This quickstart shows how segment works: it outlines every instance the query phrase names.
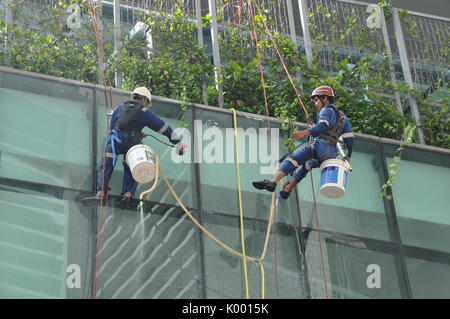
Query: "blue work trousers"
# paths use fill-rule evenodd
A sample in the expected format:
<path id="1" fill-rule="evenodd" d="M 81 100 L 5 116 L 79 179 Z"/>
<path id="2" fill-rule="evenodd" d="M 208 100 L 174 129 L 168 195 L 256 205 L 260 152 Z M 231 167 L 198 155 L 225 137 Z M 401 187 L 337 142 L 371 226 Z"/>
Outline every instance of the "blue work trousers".
<path id="1" fill-rule="evenodd" d="M 283 172 L 287 175 L 295 171 L 294 175 L 294 179 L 299 182 L 304 178 L 311 169 L 319 167 L 324 160 L 336 157 L 336 145 L 331 144 L 325 140 L 321 139 L 317 139 L 314 143 L 303 148 L 295 153 L 290 157 L 286 158 L 281 164 L 279 170 Z M 298 168 L 301 166 L 300 170 Z"/>
<path id="2" fill-rule="evenodd" d="M 122 195 L 129 191 L 130 191 L 133 197 L 137 187 L 137 182 L 133 178 L 129 167 L 126 162 L 125 157 L 127 153 L 130 148 L 136 145 L 141 144 L 141 140 L 138 138 L 128 134 L 118 134 L 122 142 L 114 141 L 115 156 L 115 160 L 117 160 L 118 155 L 123 155 L 123 162 L 124 174 L 122 184 L 122 188 L 121 193 Z M 112 174 L 114 169 L 113 158 L 114 158 L 112 146 L 110 140 L 106 146 L 104 155 L 102 159 L 102 164 L 99 170 L 97 181 L 97 190 L 108 189 L 108 185 Z"/>

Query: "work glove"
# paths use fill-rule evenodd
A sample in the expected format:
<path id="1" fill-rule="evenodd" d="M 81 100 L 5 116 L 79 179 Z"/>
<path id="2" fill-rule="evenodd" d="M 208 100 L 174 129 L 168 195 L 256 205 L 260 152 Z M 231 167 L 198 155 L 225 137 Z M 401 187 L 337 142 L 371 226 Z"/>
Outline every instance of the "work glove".
<path id="1" fill-rule="evenodd" d="M 180 142 L 176 145 L 176 153 L 181 156 L 183 155 L 185 150 L 187 147 L 186 143 Z"/>

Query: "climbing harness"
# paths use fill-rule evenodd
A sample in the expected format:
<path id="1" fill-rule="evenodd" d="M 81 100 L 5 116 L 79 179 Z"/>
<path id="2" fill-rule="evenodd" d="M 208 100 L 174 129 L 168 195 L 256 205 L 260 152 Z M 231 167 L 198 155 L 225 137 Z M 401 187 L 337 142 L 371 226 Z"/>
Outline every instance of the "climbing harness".
<path id="1" fill-rule="evenodd" d="M 118 137 L 118 133 L 116 130 L 112 130 L 109 136 L 109 142 L 111 145 L 112 152 L 113 158 L 113 165 L 115 168 L 117 157 L 115 149 L 115 142 L 121 143 L 123 141 Z"/>
<path id="2" fill-rule="evenodd" d="M 344 121 L 346 117 L 344 113 L 334 107 L 330 106 L 325 106 L 328 108 L 333 110 L 336 114 L 337 119 L 336 123 L 332 128 L 325 132 L 318 137 L 326 140 L 330 143 L 335 145 L 338 141 L 338 140 L 342 133 L 344 126 Z"/>

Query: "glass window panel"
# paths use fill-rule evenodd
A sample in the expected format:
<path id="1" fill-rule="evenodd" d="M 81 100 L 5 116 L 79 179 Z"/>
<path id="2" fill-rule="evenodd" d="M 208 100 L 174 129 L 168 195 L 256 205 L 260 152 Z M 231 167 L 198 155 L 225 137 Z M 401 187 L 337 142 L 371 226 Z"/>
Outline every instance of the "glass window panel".
<path id="1" fill-rule="evenodd" d="M 408 251 L 406 261 L 413 298 L 420 299 L 428 298 L 441 299 L 450 299 L 450 255 L 446 253 L 437 253 L 432 251 L 409 248 Z"/>
<path id="2" fill-rule="evenodd" d="M 194 147 L 198 154 L 195 158 L 199 162 L 201 191 L 203 210 L 239 215 L 236 169 L 234 150 L 234 138 L 232 129 L 233 125 L 231 116 L 220 113 L 203 110 L 196 110 L 195 137 L 197 140 Z"/>
<path id="3" fill-rule="evenodd" d="M 196 117 L 198 125 L 198 147 L 202 149 L 200 169 L 203 209 L 208 211 L 224 213 L 239 216 L 238 187 L 235 141 L 232 115 L 224 114 L 203 110 L 196 110 Z M 279 136 L 279 125 L 272 124 L 272 135 L 268 135 L 265 122 L 238 117 L 237 122 L 238 130 L 239 156 L 243 211 L 245 217 L 268 220 L 271 207 L 271 195 L 268 191 L 256 190 L 251 182 L 264 179 L 271 179 L 274 173 L 274 163 L 284 151 L 281 151 L 283 136 Z M 285 202 L 280 201 L 278 207 L 279 221 L 298 225 L 298 212 L 295 205 L 294 195 L 291 200 Z M 219 147 L 219 153 L 214 149 Z"/>
<path id="4" fill-rule="evenodd" d="M 283 226 L 279 224 L 276 236 L 277 240 L 277 246 L 275 251 L 273 236 L 271 237 L 263 262 L 265 287 L 264 285 L 265 298 L 306 298 L 306 285 L 303 279 L 301 270 L 302 268 L 298 242 L 293 229 L 289 226 Z M 242 258 L 230 252 L 208 238 L 204 236 L 206 291 L 207 298 L 234 298 L 246 298 L 243 262 Z M 205 214 L 201 217 L 203 225 L 220 240 L 232 248 L 241 252 L 242 248 L 240 238 L 239 218 L 235 217 Z M 259 258 L 263 252 L 267 224 L 255 221 L 246 221 L 245 236 L 246 255 Z M 262 281 L 260 265 L 252 261 L 247 261 L 247 268 L 249 288 L 249 294 L 251 298 L 262 298 Z"/>
<path id="5" fill-rule="evenodd" d="M 103 227 L 99 237 L 103 244 L 99 244 L 99 276 L 97 298 L 142 298 L 146 299 L 155 298 L 171 299 L 178 298 L 197 298 L 197 287 L 198 283 L 197 264 L 196 229 L 194 225 L 179 208 L 163 204 L 154 203 L 154 205 L 140 213 L 113 209 L 108 213 L 106 232 L 102 240 Z"/>
<path id="6" fill-rule="evenodd" d="M 394 203 L 399 225 L 402 241 L 405 244 L 450 252 L 450 198 L 449 194 L 450 178 L 450 155 L 427 152 L 415 149 L 405 148 L 393 186 Z M 388 166 L 394 163 L 392 157 L 387 157 Z M 394 148 L 390 147 L 389 155 L 393 154 Z"/>
<path id="7" fill-rule="evenodd" d="M 10 178 L 24 180 L 75 189 L 89 189 L 91 184 L 89 179 L 91 151 L 91 136 L 92 90 L 61 83 L 0 72 L 0 176 Z"/>
<path id="8" fill-rule="evenodd" d="M 320 232 L 322 251 L 322 257 L 316 231 L 303 230 L 303 237 L 305 241 L 307 264 L 312 298 L 325 298 L 336 299 L 397 298 L 402 297 L 399 285 L 397 266 L 398 256 L 390 246 L 370 240 L 362 240 L 353 237 L 339 236 L 328 233 Z M 379 269 L 379 282 L 374 276 L 376 271 L 368 267 L 375 264 Z"/>
<path id="9" fill-rule="evenodd" d="M 90 274 L 91 228 L 89 215 L 83 214 L 75 200 L 75 193 L 67 190 L 64 195 L 65 199 L 57 198 L 12 186 L 0 185 L 0 250 L 0 298 L 88 298 L 91 285 Z M 70 289 L 67 285 L 67 267 L 72 264 L 79 266 L 79 288 Z"/>
<path id="10" fill-rule="evenodd" d="M 367 140 L 355 139 L 354 148 L 351 163 L 353 170 L 348 176 L 346 186 L 346 192 L 343 198 L 331 199 L 320 194 L 320 168 L 315 168 L 312 172 L 320 229 L 384 240 L 389 240 L 389 235 L 383 199 L 379 197 L 381 190 L 380 183 L 383 171 L 379 154 L 379 144 Z M 310 173 L 308 174 L 297 187 L 300 200 L 300 209 L 303 226 L 316 227 L 316 223 Z"/>

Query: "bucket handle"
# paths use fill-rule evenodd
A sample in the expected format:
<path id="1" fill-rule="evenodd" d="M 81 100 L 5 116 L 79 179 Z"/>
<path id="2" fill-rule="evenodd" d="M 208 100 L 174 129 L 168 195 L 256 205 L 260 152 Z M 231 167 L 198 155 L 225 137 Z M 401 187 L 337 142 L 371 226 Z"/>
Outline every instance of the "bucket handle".
<path id="1" fill-rule="evenodd" d="M 345 155 L 342 149 L 340 144 L 339 143 L 338 141 L 337 146 L 343 158 L 345 158 Z M 344 162 L 346 165 L 349 171 L 352 172 L 352 167 L 348 161 L 346 160 L 344 160 Z"/>

